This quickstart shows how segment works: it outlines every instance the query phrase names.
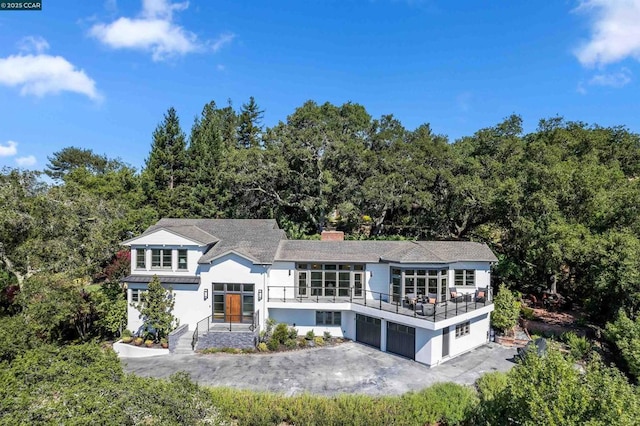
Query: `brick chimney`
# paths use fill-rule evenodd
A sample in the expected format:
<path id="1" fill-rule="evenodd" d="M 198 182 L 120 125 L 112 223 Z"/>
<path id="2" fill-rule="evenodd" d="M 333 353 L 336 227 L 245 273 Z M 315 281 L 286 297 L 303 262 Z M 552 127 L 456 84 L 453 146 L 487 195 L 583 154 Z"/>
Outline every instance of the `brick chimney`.
<path id="1" fill-rule="evenodd" d="M 321 241 L 343 241 L 344 239 L 344 232 L 342 231 L 328 230 L 323 230 L 321 234 Z"/>

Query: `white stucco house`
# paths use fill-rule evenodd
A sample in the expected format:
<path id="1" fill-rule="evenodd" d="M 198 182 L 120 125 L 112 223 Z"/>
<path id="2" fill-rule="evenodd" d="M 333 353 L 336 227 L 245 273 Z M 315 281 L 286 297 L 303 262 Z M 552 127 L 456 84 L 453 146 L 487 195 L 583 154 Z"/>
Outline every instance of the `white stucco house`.
<path id="1" fill-rule="evenodd" d="M 122 243 L 131 248 L 131 274 L 124 279 L 128 294 L 128 328 L 136 332 L 142 325 L 139 313 L 133 306 L 155 274 L 164 286 L 172 289 L 175 300 L 174 314 L 182 325 L 197 337 L 207 333 L 231 336 L 242 333 L 254 336 L 265 327 L 267 317 L 294 326 L 303 334 L 310 330 L 321 336 L 325 331 L 433 366 L 489 342 L 490 316 L 493 306 L 490 284 L 490 267 L 497 259 L 486 244 L 457 241 L 345 241 L 341 232 L 324 231 L 321 240 L 289 240 L 274 220 L 206 219 L 161 219 L 142 234 Z"/>

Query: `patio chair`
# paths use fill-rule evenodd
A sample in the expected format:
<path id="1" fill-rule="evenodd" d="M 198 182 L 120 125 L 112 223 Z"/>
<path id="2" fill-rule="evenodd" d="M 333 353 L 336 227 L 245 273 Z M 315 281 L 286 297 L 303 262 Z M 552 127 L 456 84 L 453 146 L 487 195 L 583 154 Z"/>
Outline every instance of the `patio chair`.
<path id="1" fill-rule="evenodd" d="M 487 296 L 488 292 L 486 288 L 480 288 L 476 290 L 475 301 L 478 303 L 485 303 L 487 300 Z"/>
<path id="2" fill-rule="evenodd" d="M 415 293 L 406 293 L 405 296 L 404 301 L 406 305 L 412 307 L 415 303 L 417 297 Z"/>
<path id="3" fill-rule="evenodd" d="M 434 316 L 434 315 L 436 311 L 436 304 L 434 303 L 419 303 L 416 308 L 417 312 L 422 314 L 424 316 Z"/>

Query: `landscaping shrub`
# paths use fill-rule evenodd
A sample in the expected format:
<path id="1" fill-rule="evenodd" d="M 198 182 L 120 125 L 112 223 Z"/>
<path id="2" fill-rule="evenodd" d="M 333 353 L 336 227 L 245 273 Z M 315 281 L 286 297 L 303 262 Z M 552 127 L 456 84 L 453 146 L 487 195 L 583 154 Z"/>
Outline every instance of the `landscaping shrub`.
<path id="1" fill-rule="evenodd" d="M 509 332 L 516 326 L 520 311 L 520 304 L 513 293 L 503 284 L 499 288 L 498 292 L 494 299 L 494 303 L 495 309 L 491 316 L 491 325 L 495 328 L 503 332 Z"/>
<path id="2" fill-rule="evenodd" d="M 289 338 L 289 328 L 287 324 L 283 323 L 279 323 L 275 328 L 272 335 L 271 340 L 275 340 L 279 344 L 284 344 L 287 339 Z"/>
<path id="3" fill-rule="evenodd" d="M 330 340 L 332 337 L 331 333 L 327 331 L 325 331 L 323 335 L 324 339 L 326 340 Z"/>
<path id="4" fill-rule="evenodd" d="M 296 340 L 298 336 L 298 331 L 296 328 L 292 327 L 289 328 L 288 337 L 289 339 Z"/>
<path id="5" fill-rule="evenodd" d="M 528 307 L 523 304 L 521 304 L 520 313 L 521 317 L 525 319 L 526 320 L 535 320 L 536 318 L 533 309 Z"/>
<path id="6" fill-rule="evenodd" d="M 267 352 L 268 350 L 267 344 L 264 342 L 260 342 L 257 346 L 257 350 L 261 352 Z"/>
<path id="7" fill-rule="evenodd" d="M 284 344 L 287 349 L 295 349 L 297 346 L 297 341 L 293 339 L 287 339 Z"/>
<path id="8" fill-rule="evenodd" d="M 562 340 L 568 345 L 569 349 L 571 355 L 574 360 L 584 360 L 591 351 L 592 345 L 586 337 L 577 336 L 574 332 L 567 332 L 562 335 Z"/>
<path id="9" fill-rule="evenodd" d="M 279 341 L 274 338 L 270 338 L 266 344 L 269 351 L 276 351 L 279 349 L 280 343 Z"/>
<path id="10" fill-rule="evenodd" d="M 325 342 L 323 337 L 321 336 L 316 336 L 313 340 L 316 346 L 324 346 Z"/>
<path id="11" fill-rule="evenodd" d="M 306 333 L 305 338 L 307 340 L 313 340 L 315 336 L 315 334 L 313 330 L 310 330 Z"/>

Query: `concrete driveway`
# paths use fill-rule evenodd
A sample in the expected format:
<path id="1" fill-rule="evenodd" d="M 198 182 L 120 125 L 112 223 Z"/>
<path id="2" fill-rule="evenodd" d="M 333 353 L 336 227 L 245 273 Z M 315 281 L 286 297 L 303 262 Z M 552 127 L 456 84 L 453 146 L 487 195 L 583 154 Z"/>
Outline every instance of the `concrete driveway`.
<path id="1" fill-rule="evenodd" d="M 433 368 L 353 342 L 347 342 L 337 346 L 302 350 L 282 353 L 237 355 L 223 354 L 202 355 L 198 354 L 160 356 L 145 358 L 122 358 L 122 363 L 125 371 L 147 377 L 165 378 L 178 371 L 185 371 L 199 384 L 207 386 L 221 386 L 258 391 L 267 391 L 293 395 L 307 392 L 320 395 L 333 395 L 341 393 L 351 393 L 375 395 L 393 395 L 422 389 L 438 382 L 453 382 L 461 384 L 472 384 L 484 373 L 494 371 L 507 371 L 514 365 L 511 361 L 516 349 L 492 344 L 480 348 Z"/>

